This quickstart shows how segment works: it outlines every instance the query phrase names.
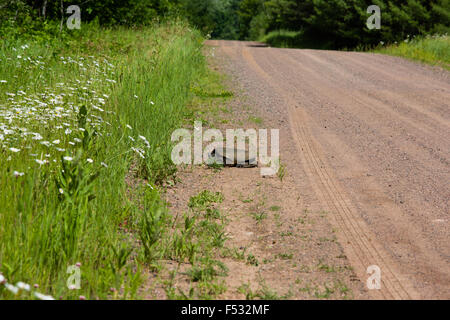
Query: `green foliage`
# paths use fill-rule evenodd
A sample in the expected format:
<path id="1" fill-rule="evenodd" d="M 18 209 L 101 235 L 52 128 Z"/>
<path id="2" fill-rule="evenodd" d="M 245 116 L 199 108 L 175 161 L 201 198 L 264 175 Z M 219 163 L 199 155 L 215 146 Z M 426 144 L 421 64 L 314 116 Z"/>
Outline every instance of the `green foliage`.
<path id="1" fill-rule="evenodd" d="M 289 48 L 302 47 L 302 32 L 295 31 L 281 30 L 272 31 L 260 38 L 261 41 L 271 46 L 281 48 Z"/>
<path id="2" fill-rule="evenodd" d="M 403 40 L 408 36 L 438 32 L 448 32 L 450 5 L 449 0 L 436 0 L 432 1 L 418 0 L 389 1 L 377 0 L 352 0 L 348 1 L 336 0 L 271 0 L 264 2 L 268 24 L 267 32 L 282 29 L 301 31 L 301 36 L 291 36 L 280 40 L 272 35 L 271 39 L 273 43 L 298 47 L 331 48 L 353 48 L 359 45 L 374 46 L 381 42 L 390 43 Z M 372 4 L 378 5 L 381 10 L 381 30 L 369 30 L 366 26 L 367 19 L 370 15 L 366 10 Z"/>
<path id="3" fill-rule="evenodd" d="M 391 45 L 386 47 L 379 47 L 373 51 L 376 52 L 403 57 L 423 62 L 434 65 L 440 66 L 449 70 L 450 70 L 450 38 L 447 36 L 429 36 L 425 37 L 421 37 L 410 40 L 403 41 L 398 44 Z"/>
<path id="4" fill-rule="evenodd" d="M 408 36 L 438 33 L 445 34 L 450 30 L 450 0 L 403 0 L 397 1 L 381 0 L 205 0 L 106 0 L 104 1 L 86 1 L 80 4 L 83 24 L 93 21 L 102 25 L 114 26 L 119 25 L 135 26 L 148 24 L 156 20 L 177 17 L 186 19 L 206 35 L 221 39 L 262 40 L 267 33 L 271 45 L 279 46 L 323 48 L 354 48 L 358 46 L 377 46 L 380 42 L 391 43 L 404 40 Z M 42 1 L 8 0 L 0 0 L 0 7 L 4 7 L 1 14 L 0 29 L 12 29 L 19 35 L 31 31 L 43 38 L 47 38 L 48 32 L 59 29 L 51 26 L 58 25 L 68 17 L 67 13 L 61 11 L 61 1 L 55 0 Z M 381 7 L 382 30 L 369 30 L 366 26 L 366 21 L 371 14 L 366 9 L 373 4 Z M 272 31 L 287 30 L 298 33 L 295 37 L 275 36 Z M 63 9 L 72 4 L 69 0 L 62 0 Z"/>
<path id="5" fill-rule="evenodd" d="M 0 239 L 0 271 L 13 285 L 19 281 L 39 285 L 40 292 L 65 299 L 77 299 L 81 294 L 88 299 L 134 298 L 141 283 L 140 260 L 153 264 L 164 252 L 161 241 L 168 229 L 168 215 L 157 190 L 157 183 L 169 178 L 175 168 L 168 164 L 171 132 L 183 122 L 188 114 L 186 106 L 192 98 L 191 88 L 193 83 L 199 81 L 206 67 L 202 51 L 203 39 L 199 33 L 180 21 L 133 30 L 125 28 L 108 29 L 85 23 L 81 33 L 60 33 L 58 24 L 47 24 L 53 30 L 45 36 L 38 30 L 19 30 L 17 24 L 10 29 L 2 29 L 2 41 L 0 45 L 0 159 Z M 67 268 L 81 261 L 81 291 L 67 289 Z M 17 298 L 0 284 L 0 300 Z"/>
<path id="6" fill-rule="evenodd" d="M 235 39 L 262 40 L 268 40 L 271 45 L 295 47 L 330 48 L 353 48 L 359 45 L 368 46 L 378 45 L 381 41 L 385 43 L 391 43 L 404 40 L 409 35 L 423 35 L 433 33 L 445 33 L 449 31 L 450 21 L 450 0 L 403 0 L 399 1 L 373 0 L 255 0 L 226 1 L 222 2 L 212 0 L 185 0 L 187 16 L 197 25 L 211 33 L 212 37 L 229 39 L 233 34 Z M 381 8 L 382 20 L 382 30 L 369 30 L 366 26 L 366 22 L 371 14 L 367 13 L 367 8 L 373 4 L 377 5 Z M 224 26 L 229 30 L 224 32 Z M 283 31 L 278 30 L 290 30 L 293 32 Z M 239 17 L 237 23 L 235 17 Z"/>
<path id="7" fill-rule="evenodd" d="M 200 210 L 206 210 L 206 209 L 211 207 L 214 203 L 221 203 L 223 200 L 223 195 L 219 192 L 214 193 L 208 190 L 203 191 L 197 195 L 191 198 L 188 204 L 189 207 L 193 209 Z"/>

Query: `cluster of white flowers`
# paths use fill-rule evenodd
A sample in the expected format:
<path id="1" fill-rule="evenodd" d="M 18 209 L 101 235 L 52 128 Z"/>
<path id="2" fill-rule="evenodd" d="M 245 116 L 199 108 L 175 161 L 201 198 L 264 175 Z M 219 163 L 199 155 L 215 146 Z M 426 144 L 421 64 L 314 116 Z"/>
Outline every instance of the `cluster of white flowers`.
<path id="1" fill-rule="evenodd" d="M 15 157 L 20 157 L 21 161 L 30 167 L 33 162 L 41 167 L 56 163 L 63 157 L 64 161 L 73 161 L 77 147 L 82 144 L 85 131 L 89 128 L 96 131 L 98 136 L 109 135 L 107 127 L 112 125 L 104 119 L 106 115 L 114 112 L 108 110 L 108 100 L 111 92 L 100 92 L 99 88 L 106 88 L 111 91 L 116 81 L 111 79 L 115 76 L 114 66 L 105 59 L 101 61 L 92 56 L 75 58 L 68 56 L 61 56 L 57 61 L 73 72 L 68 72 L 66 78 L 60 82 L 51 80 L 44 76 L 40 78 L 40 84 L 43 89 L 37 93 L 33 82 L 19 90 L 12 90 L 10 85 L 14 85 L 14 79 L 0 79 L 0 148 L 7 151 L 9 161 Z M 33 72 L 33 68 L 41 69 L 45 72 L 51 70 L 43 57 L 32 58 L 27 55 L 28 44 L 14 50 L 6 60 L 11 60 L 17 74 L 14 78 L 19 79 L 18 74 L 26 72 Z M 128 136 L 131 147 L 130 151 L 134 151 L 139 157 L 145 159 L 150 146 L 149 141 L 143 136 L 134 131 L 130 125 L 125 125 L 131 132 Z M 79 127 L 79 116 L 82 106 L 87 107 L 86 127 Z M 14 176 L 18 178 L 26 174 L 26 170 L 22 168 L 11 168 Z M 88 158 L 87 164 L 98 163 L 107 169 L 107 164 L 100 159 L 94 159 Z M 30 162 L 24 161 L 29 157 Z"/>
<path id="2" fill-rule="evenodd" d="M 20 293 L 21 291 L 32 292 L 32 293 L 37 299 L 44 300 L 55 300 L 52 296 L 46 295 L 36 291 L 32 291 L 30 285 L 23 282 L 19 282 L 15 285 L 10 284 L 8 283 L 6 278 L 0 273 L 0 285 L 2 285 L 9 291 L 13 294 L 16 295 Z M 39 287 L 36 283 L 33 288 L 37 288 Z"/>
<path id="3" fill-rule="evenodd" d="M 85 58 L 60 57 L 60 63 L 64 64 L 66 68 L 75 68 L 77 79 L 68 79 L 50 87 L 45 76 L 38 81 L 44 82 L 42 92 L 32 94 L 35 84 L 30 83 L 26 88 L 21 88 L 16 92 L 7 92 L 1 84 L 8 84 L 13 81 L 0 79 L 0 94 L 6 95 L 5 99 L 0 99 L 0 150 L 5 148 L 10 154 L 9 160 L 16 154 L 23 158 L 23 151 L 30 155 L 30 160 L 42 166 L 52 162 L 56 163 L 61 156 L 65 154 L 65 159 L 72 159 L 72 154 L 77 145 L 81 144 L 84 128 L 78 127 L 78 114 L 82 105 L 86 106 L 89 111 L 86 120 L 86 125 L 100 132 L 102 126 L 110 125 L 102 119 L 102 114 L 109 113 L 104 107 L 109 96 L 107 93 L 98 93 L 95 89 L 99 87 L 106 88 L 111 88 L 111 84 L 99 86 L 114 74 L 114 66 L 106 60 L 100 62 L 93 57 Z M 36 59 L 26 56 L 25 50 L 29 48 L 27 44 L 12 50 L 17 52 L 6 60 L 17 60 L 16 64 L 12 63 L 17 73 L 29 72 L 33 68 L 44 69 L 48 67 L 41 56 Z M 25 174 L 14 169 L 14 176 L 19 177 Z M 44 154 L 46 159 L 36 158 L 37 154 Z M 17 55 L 21 48 L 23 52 Z M 2 105 L 1 100 L 6 101 Z"/>

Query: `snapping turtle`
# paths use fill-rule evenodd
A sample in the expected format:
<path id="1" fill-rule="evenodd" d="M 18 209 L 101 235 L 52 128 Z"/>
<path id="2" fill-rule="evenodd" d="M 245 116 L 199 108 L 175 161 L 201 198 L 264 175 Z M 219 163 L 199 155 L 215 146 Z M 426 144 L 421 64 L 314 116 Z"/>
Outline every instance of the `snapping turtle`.
<path id="1" fill-rule="evenodd" d="M 257 167 L 257 161 L 255 157 L 249 158 L 249 153 L 244 150 L 225 148 L 214 148 L 209 156 L 209 162 L 208 160 L 209 165 L 216 164 L 222 164 L 227 167 L 250 168 Z M 234 159 L 230 158 L 234 153 Z"/>

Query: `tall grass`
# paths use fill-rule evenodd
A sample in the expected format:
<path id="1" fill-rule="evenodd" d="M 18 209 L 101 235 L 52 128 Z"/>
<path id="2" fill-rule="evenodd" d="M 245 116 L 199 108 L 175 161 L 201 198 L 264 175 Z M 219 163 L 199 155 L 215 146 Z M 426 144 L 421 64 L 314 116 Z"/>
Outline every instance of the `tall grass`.
<path id="1" fill-rule="evenodd" d="M 298 31 L 280 30 L 276 30 L 268 33 L 259 39 L 260 41 L 265 43 L 273 47 L 282 48 L 300 48 L 301 46 L 300 40 L 302 33 Z"/>
<path id="2" fill-rule="evenodd" d="M 141 266 L 152 258 L 152 245 L 163 231 L 157 226 L 165 209 L 159 197 L 157 185 L 176 172 L 170 161 L 170 133 L 186 118 L 191 85 L 201 77 L 205 64 L 201 51 L 203 41 L 199 33 L 179 21 L 138 30 L 122 29 L 107 30 L 85 25 L 80 36 L 48 46 L 45 42 L 4 36 L 0 50 L 0 270 L 9 283 L 25 282 L 38 287 L 40 292 L 64 299 L 94 298 L 135 298 L 141 283 Z M 81 272 L 81 290 L 69 290 L 67 267 L 77 264 Z M 0 299 L 33 298 L 28 292 L 22 290 L 15 295 L 0 284 Z M 139 188 L 129 187 L 137 184 L 137 180 L 144 181 Z"/>
<path id="3" fill-rule="evenodd" d="M 423 62 L 428 64 L 440 66 L 449 70 L 450 70 L 450 38 L 446 35 L 441 36 L 430 36 L 411 39 L 407 39 L 401 43 L 375 49 L 375 52 L 397 56 Z"/>
<path id="4" fill-rule="evenodd" d="M 280 29 L 282 30 L 275 30 L 268 33 L 259 39 L 260 41 L 265 43 L 272 47 L 283 48 L 313 49 L 324 49 L 328 50 L 333 49 L 333 45 L 332 41 L 326 41 L 323 39 L 320 40 L 316 38 L 309 36 L 302 31 L 294 31 L 286 30 Z"/>

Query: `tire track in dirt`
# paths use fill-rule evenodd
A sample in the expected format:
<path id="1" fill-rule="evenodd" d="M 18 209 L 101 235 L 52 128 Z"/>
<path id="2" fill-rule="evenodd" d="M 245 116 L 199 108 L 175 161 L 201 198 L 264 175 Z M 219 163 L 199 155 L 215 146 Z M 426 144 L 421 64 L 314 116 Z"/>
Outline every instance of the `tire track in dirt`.
<path id="1" fill-rule="evenodd" d="M 311 186 L 327 209 L 335 214 L 336 224 L 343 229 L 342 241 L 363 282 L 367 277 L 365 270 L 367 262 L 377 258 L 382 271 L 384 292 L 372 292 L 374 297 L 404 299 L 423 297 L 430 298 L 450 298 L 450 257 L 448 220 L 450 192 L 450 154 L 449 119 L 450 77 L 447 71 L 418 64 L 395 57 L 363 53 L 262 48 L 254 43 L 239 43 L 215 42 L 217 46 L 233 61 L 238 77 L 246 83 L 250 94 L 266 104 L 270 100 L 274 108 L 264 109 L 268 116 L 288 112 L 291 134 L 301 152 L 299 158 Z M 351 239 L 354 243 L 347 244 L 345 239 Z M 266 88 L 258 95 L 259 88 Z"/>
<path id="2" fill-rule="evenodd" d="M 305 117 L 299 110 L 295 110 L 296 102 L 289 98 L 289 93 L 279 87 L 275 87 L 285 98 L 288 105 L 291 123 L 291 128 L 299 149 L 307 152 L 302 154 L 307 173 L 317 176 L 311 178 L 317 192 L 329 211 L 334 212 L 336 221 L 344 237 L 343 245 L 350 244 L 352 252 L 347 255 L 354 264 L 361 279 L 365 278 L 366 268 L 371 265 L 378 265 L 383 272 L 382 285 L 383 289 L 379 291 L 373 291 L 374 296 L 378 298 L 378 293 L 381 293 L 381 297 L 387 299 L 409 299 L 418 297 L 411 285 L 405 284 L 406 279 L 399 280 L 398 272 L 393 271 L 392 262 L 387 262 L 387 255 L 382 252 L 381 248 L 370 234 L 368 229 L 354 211 L 347 198 L 325 165 L 317 146 L 303 124 L 307 123 Z M 272 78 L 257 64 L 247 48 L 243 48 L 243 55 L 250 65 L 269 82 Z"/>
<path id="3" fill-rule="evenodd" d="M 415 112 L 420 116 L 424 116 L 429 118 L 434 121 L 432 125 L 427 123 L 427 129 L 431 130 L 435 130 L 434 133 L 439 135 L 439 131 L 434 126 L 436 121 L 445 130 L 450 130 L 450 121 L 444 118 L 440 115 L 434 112 L 425 109 L 422 104 L 418 104 L 415 100 L 411 99 L 407 93 L 401 95 L 385 89 L 382 96 L 391 102 L 393 101 L 398 104 L 402 104 L 404 113 L 406 108 Z M 329 58 L 323 58 L 307 52 L 302 52 L 302 55 L 307 57 L 314 62 L 326 67 L 331 72 L 324 75 L 324 76 L 334 81 L 340 80 L 332 75 L 339 75 L 343 74 L 350 75 L 352 70 L 347 67 L 342 67 L 335 61 L 329 61 Z M 353 66 L 358 65 L 360 68 L 360 72 L 373 73 L 380 73 L 383 77 L 399 83 L 409 84 L 410 82 L 402 78 L 381 70 L 369 64 L 354 59 L 353 55 L 349 54 L 348 56 Z M 417 130 L 423 130 L 423 122 L 419 125 L 413 122 L 408 118 L 402 115 L 401 113 L 385 107 L 383 110 L 392 114 L 394 118 L 399 118 L 403 121 L 410 123 L 415 126 Z M 366 79 L 359 77 L 358 82 L 364 82 L 364 86 L 379 91 L 378 84 L 373 83 L 370 79 Z M 380 97 L 365 89 L 362 94 L 357 95 L 363 99 L 370 95 L 375 99 L 380 99 Z M 450 91 L 445 98 L 450 100 Z M 348 60 L 346 59 L 340 59 L 341 63 Z M 295 60 L 295 56 L 290 56 L 290 58 Z"/>

